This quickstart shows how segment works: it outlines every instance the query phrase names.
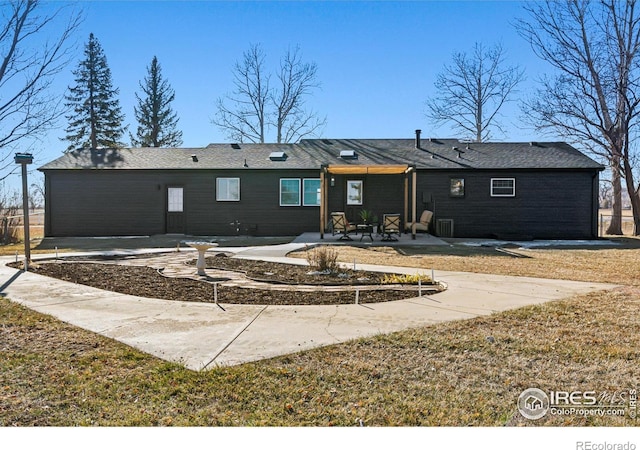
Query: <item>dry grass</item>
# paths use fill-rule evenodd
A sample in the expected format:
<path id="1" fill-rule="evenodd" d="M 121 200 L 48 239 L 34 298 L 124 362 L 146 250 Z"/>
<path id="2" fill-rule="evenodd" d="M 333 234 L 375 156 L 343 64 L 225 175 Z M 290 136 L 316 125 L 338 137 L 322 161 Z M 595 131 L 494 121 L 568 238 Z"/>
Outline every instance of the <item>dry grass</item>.
<path id="1" fill-rule="evenodd" d="M 111 425 L 252 426 L 260 425 L 303 426 L 352 426 L 361 423 L 371 426 L 551 425 L 638 425 L 629 418 L 589 418 L 548 416 L 534 423 L 521 418 L 515 406 L 518 395 L 526 388 L 615 391 L 637 386 L 637 361 L 640 356 L 640 337 L 636 331 L 640 322 L 640 289 L 626 288 L 619 290 L 536 306 L 476 319 L 448 323 L 348 343 L 240 366 L 197 373 L 138 352 L 124 345 L 20 307 L 4 299 L 0 300 L 0 425 L 40 426 Z"/>
<path id="2" fill-rule="evenodd" d="M 640 286 L 640 238 L 617 238 L 613 240 L 619 244 L 616 248 L 608 248 L 592 247 L 588 248 L 522 249 L 498 249 L 487 247 L 471 247 L 459 244 L 455 244 L 450 247 L 406 247 L 402 248 L 382 247 L 373 247 L 363 248 L 347 246 L 335 246 L 340 261 L 350 263 L 355 260 L 360 264 L 381 264 L 394 266 L 453 271 L 534 277 L 610 283 Z M 305 259 L 305 252 L 301 251 L 288 255 Z"/>
<path id="3" fill-rule="evenodd" d="M 544 426 L 636 426 L 637 419 L 608 417 L 547 416 L 536 422 L 521 418 L 515 404 L 523 389 L 617 391 L 638 387 L 637 362 L 640 357 L 640 323 L 639 250 L 633 241 L 626 249 L 516 251 L 526 257 L 497 254 L 489 249 L 450 249 L 450 255 L 421 252 L 410 255 L 384 252 L 384 263 L 441 269 L 561 277 L 621 283 L 627 287 L 463 321 L 458 321 L 356 341 L 244 365 L 197 373 L 152 357 L 124 345 L 0 299 L 0 426 L 54 425 L 59 426 L 93 425 L 292 426 L 316 425 L 423 426 L 498 426 L 503 425 Z M 340 248 L 341 256 L 348 261 L 382 260 L 380 251 Z"/>

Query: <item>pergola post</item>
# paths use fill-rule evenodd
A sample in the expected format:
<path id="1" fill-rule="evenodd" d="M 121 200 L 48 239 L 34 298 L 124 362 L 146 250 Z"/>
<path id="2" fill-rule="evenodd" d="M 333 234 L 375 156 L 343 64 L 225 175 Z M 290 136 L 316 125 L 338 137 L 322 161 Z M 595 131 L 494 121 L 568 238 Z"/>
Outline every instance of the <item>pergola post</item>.
<path id="1" fill-rule="evenodd" d="M 416 238 L 417 214 L 417 172 L 415 166 L 412 169 L 412 231 L 412 239 L 415 240 Z"/>
<path id="2" fill-rule="evenodd" d="M 326 184 L 326 167 L 322 165 L 320 175 L 320 238 L 324 240 L 326 209 L 327 208 L 326 201 L 326 193 L 327 189 Z"/>
<path id="3" fill-rule="evenodd" d="M 405 224 L 409 222 L 409 174 L 407 170 L 404 175 L 404 222 Z"/>

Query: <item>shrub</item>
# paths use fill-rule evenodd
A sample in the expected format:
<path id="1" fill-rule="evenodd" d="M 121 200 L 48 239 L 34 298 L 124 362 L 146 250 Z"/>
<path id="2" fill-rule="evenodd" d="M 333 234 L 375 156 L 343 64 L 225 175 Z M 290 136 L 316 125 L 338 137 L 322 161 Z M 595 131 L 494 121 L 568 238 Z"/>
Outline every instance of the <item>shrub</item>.
<path id="1" fill-rule="evenodd" d="M 416 274 L 412 275 L 404 274 L 386 274 L 382 280 L 382 284 L 418 284 L 419 281 L 424 284 L 431 284 L 432 282 L 431 277 L 423 274 Z"/>
<path id="2" fill-rule="evenodd" d="M 307 252 L 307 261 L 312 268 L 318 271 L 326 271 L 330 273 L 336 273 L 340 271 L 340 267 L 337 260 L 338 258 L 338 252 L 330 247 L 325 246 L 321 247 L 315 248 Z"/>

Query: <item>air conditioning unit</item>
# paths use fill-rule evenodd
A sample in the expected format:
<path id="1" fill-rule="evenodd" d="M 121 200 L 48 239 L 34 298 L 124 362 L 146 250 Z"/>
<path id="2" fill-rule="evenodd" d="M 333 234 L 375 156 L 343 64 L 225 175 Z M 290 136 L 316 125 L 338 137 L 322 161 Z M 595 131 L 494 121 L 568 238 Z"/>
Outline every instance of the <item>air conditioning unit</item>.
<path id="1" fill-rule="evenodd" d="M 438 236 L 443 237 L 454 237 L 454 219 L 438 219 L 436 225 L 436 232 Z"/>

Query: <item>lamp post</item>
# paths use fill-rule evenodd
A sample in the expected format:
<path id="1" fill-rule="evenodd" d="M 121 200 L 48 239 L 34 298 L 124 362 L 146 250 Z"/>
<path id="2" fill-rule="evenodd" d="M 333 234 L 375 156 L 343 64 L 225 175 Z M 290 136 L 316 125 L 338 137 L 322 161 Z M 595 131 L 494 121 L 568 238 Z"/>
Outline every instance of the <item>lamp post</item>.
<path id="1" fill-rule="evenodd" d="M 15 153 L 15 164 L 21 164 L 22 168 L 22 180 L 23 200 L 24 230 L 25 252 L 25 257 L 24 270 L 27 271 L 30 260 L 30 249 L 29 216 L 28 207 L 29 209 L 28 199 L 27 166 L 33 162 L 33 156 L 29 153 Z"/>

